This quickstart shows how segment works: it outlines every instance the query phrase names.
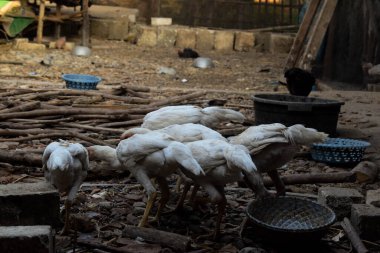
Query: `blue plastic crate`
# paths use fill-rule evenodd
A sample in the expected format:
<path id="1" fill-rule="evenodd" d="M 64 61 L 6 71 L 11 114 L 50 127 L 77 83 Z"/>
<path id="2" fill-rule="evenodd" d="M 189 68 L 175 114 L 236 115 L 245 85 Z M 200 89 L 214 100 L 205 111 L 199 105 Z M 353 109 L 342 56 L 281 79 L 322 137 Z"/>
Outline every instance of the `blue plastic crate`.
<path id="1" fill-rule="evenodd" d="M 66 83 L 66 88 L 73 89 L 91 90 L 95 90 L 97 85 L 101 80 L 101 78 L 97 76 L 80 74 L 64 74 L 63 76 L 62 74 L 62 78 Z"/>
<path id="2" fill-rule="evenodd" d="M 370 146 L 370 143 L 364 141 L 351 139 L 335 138 L 329 138 L 323 143 L 317 143 L 312 145 L 311 155 L 314 160 L 317 161 L 335 165 L 352 165 L 360 162 L 364 154 L 365 149 Z"/>

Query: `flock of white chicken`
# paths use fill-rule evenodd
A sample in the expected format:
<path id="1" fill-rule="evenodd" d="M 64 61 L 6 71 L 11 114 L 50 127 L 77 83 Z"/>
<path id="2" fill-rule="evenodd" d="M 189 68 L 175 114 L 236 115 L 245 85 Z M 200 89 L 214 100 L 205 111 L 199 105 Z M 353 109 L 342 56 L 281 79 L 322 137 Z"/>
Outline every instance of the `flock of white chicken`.
<path id="1" fill-rule="evenodd" d="M 244 180 L 247 184 L 256 194 L 257 198 L 267 197 L 269 193 L 264 186 L 260 172 L 267 172 L 275 184 L 278 196 L 285 194 L 285 187 L 279 176 L 277 169 L 284 165 L 292 159 L 301 145 L 309 145 L 316 142 L 322 142 L 327 138 L 327 134 L 299 125 L 295 125 L 288 127 L 278 123 L 265 125 L 253 126 L 237 136 L 231 137 L 227 139 L 212 129 L 222 123 L 233 121 L 242 123 L 246 118 L 240 113 L 233 110 L 216 107 L 201 108 L 196 106 L 185 105 L 183 106 L 168 106 L 147 114 L 141 127 L 129 129 L 122 134 L 121 140 L 116 149 L 105 146 L 92 146 L 85 149 L 81 144 L 64 141 L 54 142 L 46 147 L 43 156 L 43 165 L 46 179 L 62 193 L 67 193 L 65 224 L 61 234 L 67 233 L 69 229 L 69 221 L 70 207 L 81 184 L 86 177 L 90 159 L 104 160 L 111 168 L 121 168 L 129 171 L 144 188 L 148 196 L 148 201 L 139 226 L 145 226 L 148 221 L 148 216 L 157 196 L 156 182 L 160 188 L 161 196 L 155 219 L 159 219 L 162 210 L 169 199 L 170 193 L 167 177 L 175 173 L 184 184 L 182 195 L 175 209 L 180 210 L 183 204 L 191 185 L 194 185 L 193 197 L 200 186 L 206 191 L 211 201 L 218 205 L 218 215 L 213 236 L 217 237 L 220 232 L 220 227 L 226 204 L 224 189 L 225 184 Z"/>

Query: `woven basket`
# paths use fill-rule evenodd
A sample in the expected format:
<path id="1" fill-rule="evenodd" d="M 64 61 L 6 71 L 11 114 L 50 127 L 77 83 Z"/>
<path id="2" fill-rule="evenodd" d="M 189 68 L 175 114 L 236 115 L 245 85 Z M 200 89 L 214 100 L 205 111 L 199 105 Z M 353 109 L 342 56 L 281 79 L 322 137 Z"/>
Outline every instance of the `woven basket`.
<path id="1" fill-rule="evenodd" d="M 269 198 L 250 202 L 247 208 L 247 214 L 249 218 L 257 227 L 261 229 L 262 234 L 270 236 L 270 238 L 286 240 L 291 239 L 318 239 L 326 233 L 328 227 L 336 220 L 335 213 L 329 208 L 312 201 L 304 199 L 286 196 L 285 197 Z"/>
<path id="2" fill-rule="evenodd" d="M 64 79 L 66 83 L 66 88 L 73 89 L 91 90 L 95 90 L 97 85 L 101 80 L 101 78 L 96 76 L 91 75 L 75 74 L 66 74 L 62 75 L 62 77 L 63 81 Z"/>
<path id="3" fill-rule="evenodd" d="M 371 145 L 367 142 L 358 140 L 337 138 L 330 138 L 323 143 L 313 144 L 311 152 L 312 158 L 317 161 L 335 165 L 352 165 L 361 162 L 365 149 Z"/>

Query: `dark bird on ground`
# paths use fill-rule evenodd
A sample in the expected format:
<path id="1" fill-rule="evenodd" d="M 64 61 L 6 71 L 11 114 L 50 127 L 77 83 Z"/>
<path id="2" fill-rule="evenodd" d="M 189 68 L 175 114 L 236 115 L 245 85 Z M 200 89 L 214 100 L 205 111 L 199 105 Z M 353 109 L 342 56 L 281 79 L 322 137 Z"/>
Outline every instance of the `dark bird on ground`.
<path id="1" fill-rule="evenodd" d="M 178 50 L 178 56 L 181 58 L 197 58 L 201 56 L 195 51 L 190 48 L 185 48 L 182 50 Z"/>
<path id="2" fill-rule="evenodd" d="M 280 82 L 280 84 L 286 85 L 288 90 L 290 94 L 297 96 L 308 96 L 310 93 L 314 85 L 316 85 L 316 80 L 314 76 L 309 72 L 299 68 L 290 68 L 292 69 L 288 69 L 284 74 L 285 79 L 286 77 L 286 83 Z"/>

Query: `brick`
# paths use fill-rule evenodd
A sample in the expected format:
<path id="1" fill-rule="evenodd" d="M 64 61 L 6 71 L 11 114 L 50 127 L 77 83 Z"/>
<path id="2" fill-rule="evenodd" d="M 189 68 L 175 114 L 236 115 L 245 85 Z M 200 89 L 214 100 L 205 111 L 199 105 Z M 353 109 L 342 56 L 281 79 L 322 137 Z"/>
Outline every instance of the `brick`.
<path id="1" fill-rule="evenodd" d="M 42 253 L 54 253 L 54 240 L 50 226 L 10 226 L 8 227 L 0 227 L 0 252 L 25 253 L 25 252 Z"/>
<path id="2" fill-rule="evenodd" d="M 245 51 L 245 52 L 249 51 L 254 47 L 255 43 L 255 37 L 253 33 L 249 32 L 237 32 L 236 31 L 235 36 L 234 50 L 239 51 Z"/>
<path id="3" fill-rule="evenodd" d="M 195 48 L 196 44 L 196 31 L 191 29 L 183 29 L 183 28 L 177 30 L 177 37 L 176 41 L 175 46 L 181 48 Z"/>
<path id="4" fill-rule="evenodd" d="M 156 27 L 142 26 L 139 29 L 139 33 L 137 43 L 137 45 L 142 46 L 146 46 L 153 47 L 157 45 L 157 29 Z"/>
<path id="5" fill-rule="evenodd" d="M 366 194 L 366 204 L 372 205 L 380 208 L 380 189 L 376 190 L 368 190 Z"/>
<path id="6" fill-rule="evenodd" d="M 215 38 L 215 31 L 206 29 L 197 29 L 196 34 L 196 48 L 202 50 L 213 50 L 214 46 Z"/>
<path id="7" fill-rule="evenodd" d="M 215 42 L 214 46 L 215 50 L 226 51 L 228 51 L 233 50 L 234 40 L 234 32 L 230 31 L 216 31 L 215 34 Z"/>
<path id="8" fill-rule="evenodd" d="M 157 46 L 164 47 L 173 47 L 176 41 L 177 31 L 175 28 L 171 27 L 167 27 L 163 26 L 165 27 L 158 27 Z"/>
<path id="9" fill-rule="evenodd" d="M 294 39 L 293 35 L 282 34 L 278 34 L 272 33 L 270 36 L 269 52 L 272 53 L 289 53 L 293 44 Z"/>
<path id="10" fill-rule="evenodd" d="M 28 38 L 15 38 L 13 42 L 14 47 L 16 48 L 20 45 L 18 44 L 27 43 L 29 42 Z"/>
<path id="11" fill-rule="evenodd" d="M 50 225 L 54 227 L 59 226 L 59 193 L 51 185 L 46 182 L 39 183 L 26 183 L 14 184 L 0 185 L 0 226 L 35 225 Z"/>
<path id="12" fill-rule="evenodd" d="M 152 17 L 151 20 L 151 25 L 154 26 L 167 26 L 172 25 L 172 18 L 156 17 Z"/>
<path id="13" fill-rule="evenodd" d="M 375 207 L 371 205 L 361 204 L 353 204 L 351 211 L 351 222 L 359 234 L 362 239 L 373 240 L 378 240 L 380 237 L 380 208 Z"/>
<path id="14" fill-rule="evenodd" d="M 350 217 L 351 205 L 354 204 L 360 204 L 364 202 L 364 198 L 362 194 L 360 194 L 357 190 L 348 188 L 326 187 L 320 187 L 318 194 L 318 203 L 329 206 L 335 213 L 338 220 L 342 220 L 345 217 Z"/>

